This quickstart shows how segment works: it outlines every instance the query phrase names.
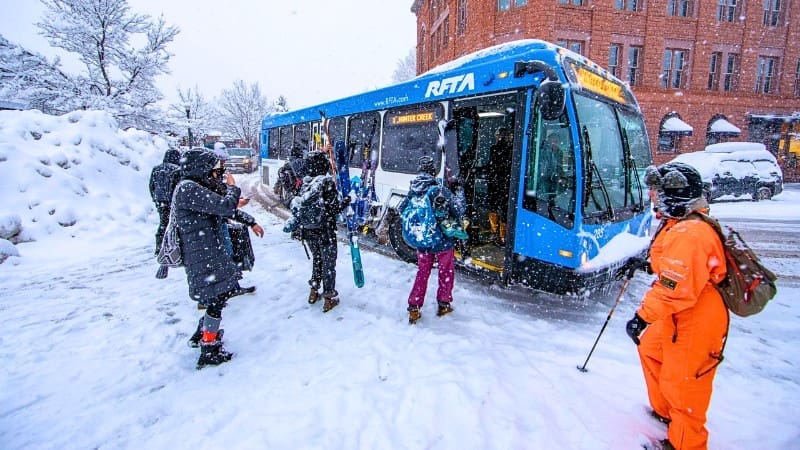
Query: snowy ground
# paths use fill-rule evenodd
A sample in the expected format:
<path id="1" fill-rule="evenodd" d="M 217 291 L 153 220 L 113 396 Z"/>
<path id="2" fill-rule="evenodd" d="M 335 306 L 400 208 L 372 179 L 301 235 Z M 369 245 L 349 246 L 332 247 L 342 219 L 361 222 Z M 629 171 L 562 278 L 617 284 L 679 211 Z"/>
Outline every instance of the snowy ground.
<path id="1" fill-rule="evenodd" d="M 225 365 L 195 371 L 198 351 L 185 346 L 200 314 L 189 299 L 183 270 L 173 270 L 167 280 L 156 280 L 152 249 L 157 217 L 150 207 L 145 185 L 150 169 L 134 171 L 130 165 L 102 162 L 87 154 L 71 167 L 95 168 L 95 183 L 84 196 L 56 189 L 37 190 L 32 182 L 23 193 L 14 182 L 1 185 L 8 205 L 25 205 L 21 198 L 53 198 L 55 208 L 69 205 L 78 223 L 45 231 L 32 225 L 34 242 L 16 244 L 17 253 L 0 266 L 0 317 L 4 318 L 0 344 L 0 444 L 3 449 L 195 449 L 200 448 L 277 449 L 636 449 L 640 435 L 661 436 L 665 430 L 645 414 L 646 394 L 635 349 L 623 329 L 650 280 L 638 274 L 615 313 L 584 373 L 578 371 L 604 322 L 614 298 L 591 299 L 579 304 L 537 295 L 513 293 L 458 276 L 453 314 L 437 319 L 431 289 L 421 323 L 407 325 L 406 298 L 415 273 L 412 265 L 364 251 L 367 285 L 360 290 L 353 287 L 347 246 L 339 245 L 338 284 L 343 303 L 328 314 L 305 302 L 310 265 L 299 243 L 281 232 L 282 221 L 254 202 L 246 208 L 267 231 L 263 239 L 254 238 L 256 267 L 244 280 L 259 287 L 255 295 L 233 298 L 223 317 L 226 344 L 237 356 Z M 711 449 L 798 449 L 800 426 L 794 409 L 800 401 L 800 354 L 795 347 L 800 335 L 800 270 L 795 263 L 781 263 L 778 295 L 762 314 L 746 319 L 733 318 L 726 358 L 718 373 L 708 421 Z M 800 187 L 765 202 L 716 203 L 713 212 L 724 219 L 773 218 L 797 234 L 800 229 Z M 22 126 L 0 115 L 0 177 L 27 179 L 37 166 L 34 162 L 16 163 L 23 153 L 53 150 L 38 141 L 14 141 Z M 95 192 L 129 187 L 133 180 L 142 183 L 135 194 L 85 200 Z M 164 153 L 143 146 L 132 146 L 152 168 Z M 31 209 L 20 208 L 17 212 L 23 227 L 48 221 L 48 215 L 33 223 Z M 236 175 L 244 189 L 257 190 L 257 175 Z M 0 208 L 0 225 L 13 223 L 10 206 Z M 77 133 L 89 142 L 94 131 L 82 127 Z M 68 144 L 58 150 L 74 160 Z M 108 215 L 92 213 L 107 207 Z"/>

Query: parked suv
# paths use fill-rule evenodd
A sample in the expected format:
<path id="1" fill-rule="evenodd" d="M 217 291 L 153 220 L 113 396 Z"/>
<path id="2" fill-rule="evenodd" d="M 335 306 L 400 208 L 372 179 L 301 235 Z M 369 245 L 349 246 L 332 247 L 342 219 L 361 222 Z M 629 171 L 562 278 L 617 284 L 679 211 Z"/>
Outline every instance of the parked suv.
<path id="1" fill-rule="evenodd" d="M 228 148 L 227 150 L 229 155 L 227 160 L 225 162 L 225 167 L 230 171 L 240 170 L 248 173 L 256 170 L 258 166 L 257 156 L 255 154 L 255 150 L 248 148 Z"/>
<path id="2" fill-rule="evenodd" d="M 709 201 L 725 196 L 739 197 L 745 195 L 751 196 L 754 201 L 767 200 L 783 191 L 783 174 L 773 154 L 766 150 L 764 144 L 751 142 L 726 142 L 707 146 L 703 151 L 689 153 L 678 155 L 673 161 L 686 163 L 696 168 L 700 173 L 704 181 L 706 196 Z"/>

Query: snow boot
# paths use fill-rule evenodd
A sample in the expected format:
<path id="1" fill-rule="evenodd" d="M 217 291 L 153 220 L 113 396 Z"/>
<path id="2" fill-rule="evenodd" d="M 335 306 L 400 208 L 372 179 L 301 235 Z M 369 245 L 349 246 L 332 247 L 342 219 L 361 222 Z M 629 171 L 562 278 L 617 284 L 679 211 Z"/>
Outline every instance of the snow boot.
<path id="1" fill-rule="evenodd" d="M 648 443 L 643 443 L 642 446 L 645 450 L 675 450 L 675 448 L 668 439 L 662 439 L 664 440 L 659 440 Z"/>
<path id="2" fill-rule="evenodd" d="M 322 297 L 315 287 L 311 286 L 310 291 L 308 298 L 308 302 L 309 304 L 313 304 L 320 300 Z"/>
<path id="3" fill-rule="evenodd" d="M 668 426 L 671 421 L 672 420 L 668 418 L 661 415 L 654 410 L 650 410 L 649 412 L 651 416 L 652 417 L 656 419 L 658 421 Z"/>
<path id="4" fill-rule="evenodd" d="M 322 312 L 325 313 L 329 311 L 338 305 L 340 301 L 336 292 L 331 295 L 324 295 L 324 302 Z"/>
<path id="5" fill-rule="evenodd" d="M 251 294 L 255 292 L 256 290 L 256 286 L 250 286 L 248 287 L 239 287 L 233 291 L 230 295 L 230 297 L 233 297 L 246 294 Z"/>
<path id="6" fill-rule="evenodd" d="M 200 343 L 201 354 L 198 360 L 196 368 L 199 370 L 210 365 L 219 365 L 228 361 L 233 357 L 233 353 L 225 351 L 222 347 L 222 343 L 218 341 L 210 343 Z"/>
<path id="7" fill-rule="evenodd" d="M 453 309 L 450 302 L 438 302 L 437 316 L 441 317 L 454 311 L 453 310 Z"/>
<path id="8" fill-rule="evenodd" d="M 200 347 L 202 338 L 202 317 L 200 326 L 190 338 L 187 345 L 191 348 L 196 348 Z M 224 333 L 224 329 L 219 329 L 216 338 L 216 342 L 222 343 Z"/>
<path id="9" fill-rule="evenodd" d="M 418 306 L 410 306 L 408 307 L 409 317 L 409 324 L 413 324 L 417 322 L 421 318 L 421 314 L 420 309 Z"/>

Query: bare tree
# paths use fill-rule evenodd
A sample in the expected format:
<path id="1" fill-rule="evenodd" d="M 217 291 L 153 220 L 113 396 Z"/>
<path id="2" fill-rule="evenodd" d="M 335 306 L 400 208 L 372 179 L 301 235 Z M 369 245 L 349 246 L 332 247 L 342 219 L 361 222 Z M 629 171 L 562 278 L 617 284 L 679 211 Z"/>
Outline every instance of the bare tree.
<path id="1" fill-rule="evenodd" d="M 150 16 L 133 13 L 125 0 L 41 0 L 46 9 L 43 19 L 36 24 L 51 45 L 76 54 L 86 68 L 85 72 L 72 79 L 79 92 L 72 93 L 73 97 L 80 98 L 81 107 L 104 109 L 115 115 L 121 126 L 147 127 L 154 115 L 160 115 L 155 103 L 163 97 L 156 87 L 154 77 L 169 72 L 167 64 L 171 55 L 166 48 L 179 32 L 178 28 L 165 23 L 163 16 L 153 20 Z M 143 44 L 137 47 L 131 44 L 133 36 L 142 37 Z"/>
<path id="2" fill-rule="evenodd" d="M 256 148 L 259 141 L 261 119 L 272 110 L 266 97 L 261 92 L 258 82 L 248 85 L 242 80 L 236 80 L 231 89 L 224 89 L 218 101 L 219 113 L 219 123 L 223 132 L 245 142 L 252 148 Z"/>
<path id="3" fill-rule="evenodd" d="M 218 114 L 215 108 L 196 87 L 184 90 L 178 88 L 178 93 L 179 101 L 170 105 L 170 116 L 176 120 L 172 120 L 172 128 L 182 134 L 187 128 L 191 128 L 195 137 L 199 138 L 208 134 L 217 119 Z M 189 118 L 186 117 L 188 108 Z"/>
<path id="4" fill-rule="evenodd" d="M 392 82 L 395 83 L 406 81 L 416 76 L 416 54 L 413 48 L 409 52 L 407 56 L 397 61 L 397 65 L 392 76 Z"/>
<path id="5" fill-rule="evenodd" d="M 79 86 L 75 86 L 72 79 L 60 70 L 58 59 L 51 63 L 41 55 L 33 53 L 7 40 L 0 35 L 0 98 L 21 102 L 29 108 L 38 109 L 46 113 L 57 114 L 66 112 L 74 109 L 73 96 L 80 92 Z"/>

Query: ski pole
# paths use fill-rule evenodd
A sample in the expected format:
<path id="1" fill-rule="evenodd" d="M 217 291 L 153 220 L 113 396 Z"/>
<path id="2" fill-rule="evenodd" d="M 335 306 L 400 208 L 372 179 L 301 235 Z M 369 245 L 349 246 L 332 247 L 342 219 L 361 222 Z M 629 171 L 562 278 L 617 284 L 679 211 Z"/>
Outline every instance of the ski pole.
<path id="1" fill-rule="evenodd" d="M 620 302 L 635 272 L 636 268 L 634 267 L 629 269 L 625 280 L 616 299 L 614 304 L 608 314 L 607 318 L 600 331 L 585 361 L 582 366 L 577 366 L 577 369 L 582 372 L 587 372 L 586 366 L 597 345 L 613 314 L 617 306 Z"/>

